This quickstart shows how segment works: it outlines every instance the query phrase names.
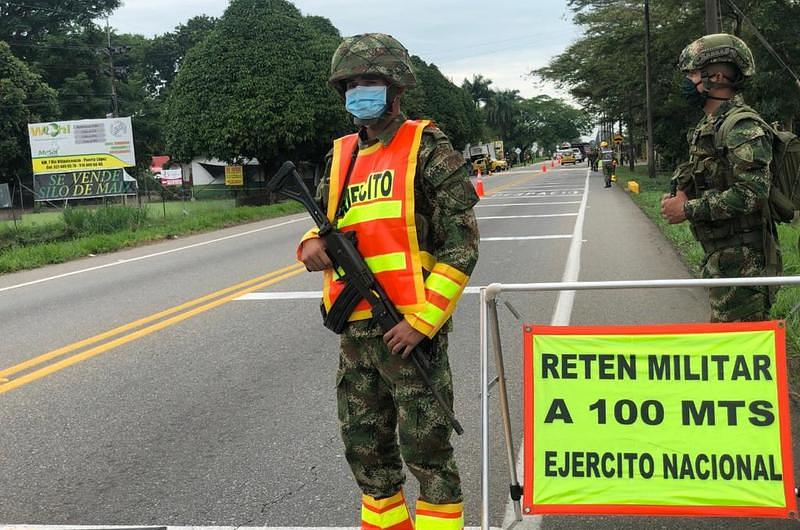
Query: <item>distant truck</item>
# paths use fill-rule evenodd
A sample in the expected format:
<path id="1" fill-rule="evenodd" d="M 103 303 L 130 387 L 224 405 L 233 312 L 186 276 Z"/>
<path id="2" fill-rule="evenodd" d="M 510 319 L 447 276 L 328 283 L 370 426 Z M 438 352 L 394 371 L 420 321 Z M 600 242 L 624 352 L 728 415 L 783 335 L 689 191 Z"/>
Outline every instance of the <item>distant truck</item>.
<path id="1" fill-rule="evenodd" d="M 508 169 L 508 163 L 505 158 L 502 140 L 497 140 L 492 142 L 467 146 L 468 158 L 474 173 L 479 170 L 483 173 L 490 171 L 502 171 Z"/>

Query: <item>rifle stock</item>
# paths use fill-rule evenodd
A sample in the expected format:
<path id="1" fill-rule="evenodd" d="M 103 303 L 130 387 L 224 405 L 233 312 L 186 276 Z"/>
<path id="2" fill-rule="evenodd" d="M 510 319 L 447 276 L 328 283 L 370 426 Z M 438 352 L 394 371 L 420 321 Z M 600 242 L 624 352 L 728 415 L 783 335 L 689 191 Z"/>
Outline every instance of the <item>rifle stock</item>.
<path id="1" fill-rule="evenodd" d="M 403 320 L 402 316 L 397 310 L 357 249 L 354 232 L 343 233 L 334 227 L 318 206 L 291 161 L 286 161 L 267 185 L 269 191 L 281 194 L 304 205 L 319 229 L 319 235 L 324 240 L 327 253 L 334 265 L 334 270 L 345 272 L 342 278 L 347 284 L 347 289 L 354 289 L 357 293 L 356 302 L 362 298 L 366 300 L 372 309 L 373 318 L 385 333 Z M 410 357 L 419 375 L 434 397 L 457 434 L 462 435 L 464 430 L 441 395 L 433 385 L 428 372 L 430 365 L 429 359 L 415 346 Z M 342 333 L 349 313 L 342 319 L 338 319 L 339 327 L 330 327 L 338 333 Z M 353 306 L 353 298 L 351 295 L 345 306 L 349 307 Z"/>

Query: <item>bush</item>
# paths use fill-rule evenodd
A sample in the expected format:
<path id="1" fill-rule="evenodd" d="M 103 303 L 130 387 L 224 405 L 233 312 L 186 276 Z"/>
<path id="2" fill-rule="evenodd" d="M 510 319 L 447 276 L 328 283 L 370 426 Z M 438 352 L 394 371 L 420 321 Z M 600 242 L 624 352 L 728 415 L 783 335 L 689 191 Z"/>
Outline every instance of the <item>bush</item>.
<path id="1" fill-rule="evenodd" d="M 127 206 L 104 206 L 97 209 L 79 208 L 66 208 L 62 215 L 68 234 L 75 236 L 93 234 L 107 234 L 126 230 L 135 231 L 147 220 L 147 209 Z"/>

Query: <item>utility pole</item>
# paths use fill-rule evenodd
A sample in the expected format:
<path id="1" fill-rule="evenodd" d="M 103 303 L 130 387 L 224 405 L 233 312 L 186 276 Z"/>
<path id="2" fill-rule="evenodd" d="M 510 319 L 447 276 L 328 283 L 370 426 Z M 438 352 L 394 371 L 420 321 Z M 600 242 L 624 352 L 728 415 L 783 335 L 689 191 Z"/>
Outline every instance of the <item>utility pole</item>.
<path id="1" fill-rule="evenodd" d="M 645 45 L 646 106 L 647 122 L 647 148 L 648 174 L 649 178 L 655 178 L 656 174 L 654 153 L 653 132 L 652 84 L 651 79 L 650 29 L 649 0 L 644 0 L 644 7 Z"/>
<path id="2" fill-rule="evenodd" d="M 117 96 L 115 78 L 116 74 L 113 59 L 114 50 L 111 45 L 111 35 L 109 21 L 108 17 L 106 17 L 107 48 L 106 49 L 109 60 L 109 72 L 111 84 L 112 110 L 112 117 L 118 117 L 119 113 L 118 97 Z"/>
<path id="3" fill-rule="evenodd" d="M 705 0 L 705 28 L 706 34 L 715 34 L 720 32 L 719 5 L 717 0 Z"/>

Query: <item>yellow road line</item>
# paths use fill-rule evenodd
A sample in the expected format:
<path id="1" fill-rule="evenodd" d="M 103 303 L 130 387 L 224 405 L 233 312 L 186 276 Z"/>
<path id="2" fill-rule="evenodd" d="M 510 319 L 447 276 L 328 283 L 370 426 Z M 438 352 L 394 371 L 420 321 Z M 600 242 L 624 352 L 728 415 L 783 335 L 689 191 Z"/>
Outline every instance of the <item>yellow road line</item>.
<path id="1" fill-rule="evenodd" d="M 68 353 L 93 344 L 138 327 L 221 296 L 228 295 L 215 301 L 149 327 L 142 330 L 148 332 L 140 335 L 136 332 L 87 351 L 91 352 L 99 348 L 106 348 L 92 355 L 111 349 L 105 347 L 111 344 L 120 345 L 168 326 L 227 302 L 240 296 L 293 276 L 306 270 L 302 264 L 295 264 L 240 283 L 143 318 L 94 336 L 57 349 L 16 365 L 0 371 L 0 394 L 25 383 L 15 384 L 19 381 L 25 380 L 29 376 L 24 376 L 7 383 L 2 382 L 9 376 L 26 370 Z M 57 363 L 28 375 L 37 374 L 61 363 Z M 75 361 L 65 366 L 73 365 Z M 265 282 L 269 278 L 273 278 Z"/>
<path id="2" fill-rule="evenodd" d="M 526 182 L 534 178 L 543 172 L 537 171 L 532 175 L 522 177 L 509 183 L 505 184 L 494 189 L 490 191 L 488 189 L 485 194 L 485 195 L 489 196 L 509 188 Z"/>

